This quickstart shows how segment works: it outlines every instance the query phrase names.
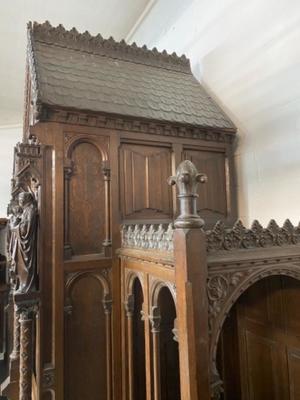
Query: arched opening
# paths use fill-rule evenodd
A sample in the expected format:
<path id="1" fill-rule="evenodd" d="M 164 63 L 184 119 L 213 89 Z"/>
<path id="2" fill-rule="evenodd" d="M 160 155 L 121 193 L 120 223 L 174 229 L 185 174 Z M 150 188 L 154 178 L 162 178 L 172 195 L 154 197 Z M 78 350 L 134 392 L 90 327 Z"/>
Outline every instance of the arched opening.
<path id="1" fill-rule="evenodd" d="M 180 400 L 180 386 L 179 361 L 178 342 L 174 338 L 174 325 L 176 317 L 176 309 L 172 295 L 167 287 L 163 287 L 160 291 L 157 302 L 161 317 L 159 331 L 159 348 L 160 370 L 161 400 Z"/>
<path id="2" fill-rule="evenodd" d="M 133 320 L 133 374 L 134 378 L 133 385 L 134 400 L 145 399 L 146 397 L 146 387 L 145 364 L 145 345 L 144 322 L 142 313 L 143 301 L 143 292 L 141 284 L 138 278 L 134 279 L 133 290 L 134 301 Z"/>
<path id="3" fill-rule="evenodd" d="M 300 287 L 300 281 L 286 276 L 272 276 L 259 281 L 249 288 L 239 299 L 232 309 L 224 324 L 218 345 L 217 362 L 218 370 L 224 383 L 224 392 L 222 396 L 222 400 L 263 400 L 267 399 L 290 400 L 300 400 Z"/>

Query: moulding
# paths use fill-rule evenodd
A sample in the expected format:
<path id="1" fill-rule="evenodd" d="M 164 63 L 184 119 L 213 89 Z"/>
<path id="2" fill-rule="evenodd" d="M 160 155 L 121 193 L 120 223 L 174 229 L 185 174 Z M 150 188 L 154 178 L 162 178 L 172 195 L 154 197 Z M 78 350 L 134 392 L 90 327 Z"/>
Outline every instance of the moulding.
<path id="1" fill-rule="evenodd" d="M 35 123 L 40 122 L 52 122 L 102 128 L 147 134 L 168 136 L 185 138 L 230 144 L 234 142 L 236 129 L 225 129 L 209 127 L 204 128 L 190 125 L 182 125 L 165 121 L 151 121 L 116 115 L 112 115 L 97 113 L 90 111 L 80 111 L 73 109 L 65 109 L 45 104 L 41 104 L 35 112 Z"/>

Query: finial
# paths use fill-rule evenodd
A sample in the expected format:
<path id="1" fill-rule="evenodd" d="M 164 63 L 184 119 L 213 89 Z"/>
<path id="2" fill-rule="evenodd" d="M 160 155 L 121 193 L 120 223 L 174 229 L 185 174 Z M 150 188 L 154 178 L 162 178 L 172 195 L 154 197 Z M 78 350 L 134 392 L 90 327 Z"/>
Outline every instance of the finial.
<path id="1" fill-rule="evenodd" d="M 196 201 L 198 197 L 197 190 L 198 183 L 204 183 L 208 180 L 206 175 L 198 172 L 194 164 L 190 160 L 185 160 L 177 167 L 176 176 L 169 177 L 168 182 L 171 185 L 177 184 L 180 213 L 174 224 L 175 228 L 203 228 L 204 222 L 197 213 Z"/>

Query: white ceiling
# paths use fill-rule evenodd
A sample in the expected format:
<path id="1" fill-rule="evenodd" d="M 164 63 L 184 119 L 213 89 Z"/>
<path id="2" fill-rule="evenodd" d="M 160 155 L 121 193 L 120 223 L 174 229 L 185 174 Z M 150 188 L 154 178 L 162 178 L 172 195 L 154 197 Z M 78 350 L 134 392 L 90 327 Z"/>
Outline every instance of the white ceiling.
<path id="1" fill-rule="evenodd" d="M 80 31 L 88 30 L 92 34 L 101 33 L 103 37 L 113 36 L 117 40 L 127 37 L 146 8 L 148 3 L 153 4 L 152 0 L 6 0 L 2 0 L 0 11 L 0 55 L 0 126 L 22 124 L 23 102 L 26 50 L 26 25 L 29 20 L 41 22 L 48 20 L 55 26 L 61 23 L 69 30 L 74 26 Z"/>
<path id="2" fill-rule="evenodd" d="M 146 42 L 150 46 L 186 54 L 191 60 L 193 72 L 229 114 L 238 127 L 239 141 L 236 152 L 236 161 L 238 174 L 240 217 L 249 222 L 256 218 L 265 224 L 272 218 L 276 218 L 280 224 L 286 218 L 291 218 L 295 224 L 299 222 L 300 198 L 300 15 L 300 0 L 204 0 L 182 1 L 187 7 L 181 10 L 175 19 L 169 21 L 169 14 L 168 10 L 172 10 L 174 0 L 162 0 L 157 2 L 148 16 L 132 38 L 139 44 Z"/>

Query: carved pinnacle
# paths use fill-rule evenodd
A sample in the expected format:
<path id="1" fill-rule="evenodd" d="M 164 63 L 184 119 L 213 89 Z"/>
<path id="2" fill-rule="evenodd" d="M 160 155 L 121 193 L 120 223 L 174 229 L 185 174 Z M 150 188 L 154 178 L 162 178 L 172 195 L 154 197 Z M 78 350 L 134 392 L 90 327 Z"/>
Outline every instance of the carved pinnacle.
<path id="1" fill-rule="evenodd" d="M 203 183 L 207 182 L 207 175 L 198 172 L 194 164 L 190 160 L 185 160 L 177 167 L 176 176 L 169 177 L 168 182 L 171 186 L 177 184 L 180 213 L 179 217 L 176 219 L 174 224 L 175 228 L 203 228 L 204 222 L 197 213 L 197 209 L 196 202 L 198 197 L 197 190 L 198 183 Z"/>

